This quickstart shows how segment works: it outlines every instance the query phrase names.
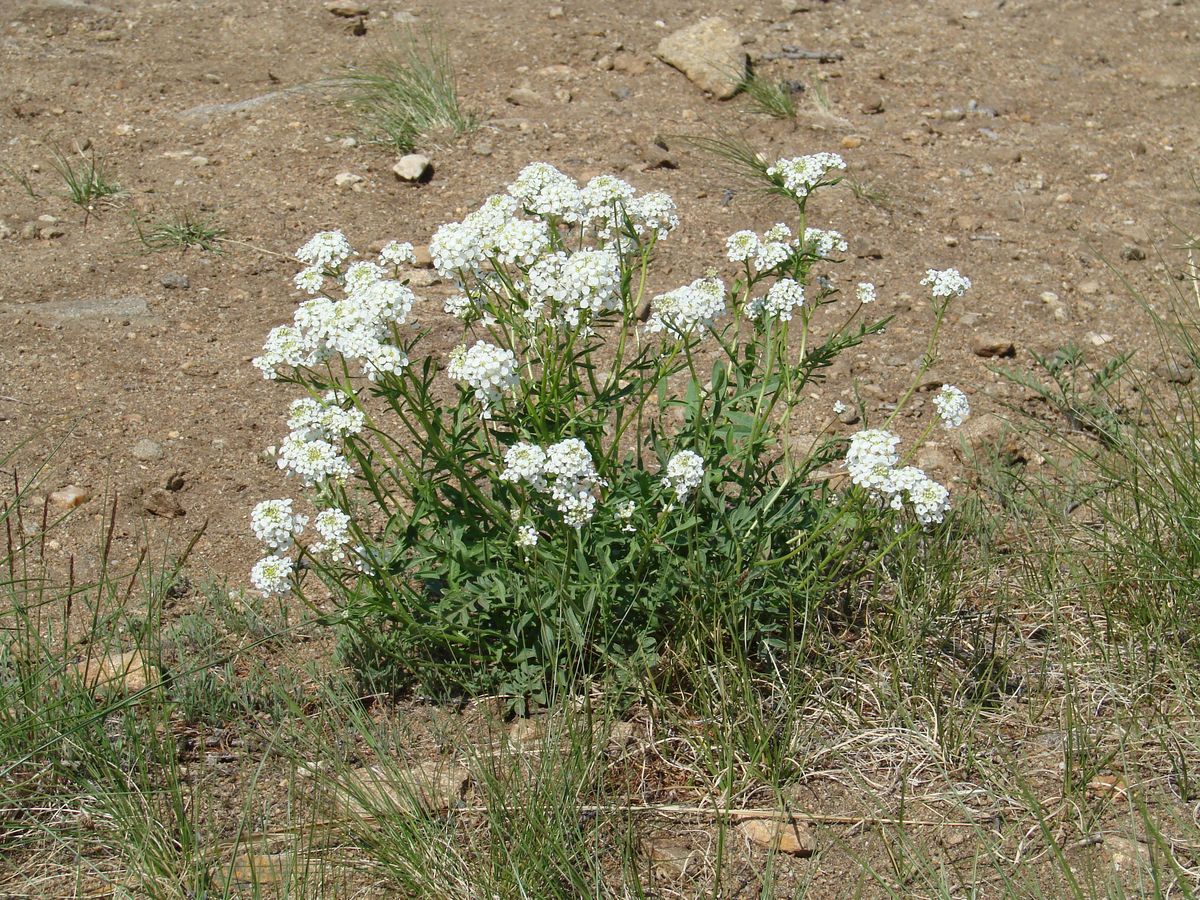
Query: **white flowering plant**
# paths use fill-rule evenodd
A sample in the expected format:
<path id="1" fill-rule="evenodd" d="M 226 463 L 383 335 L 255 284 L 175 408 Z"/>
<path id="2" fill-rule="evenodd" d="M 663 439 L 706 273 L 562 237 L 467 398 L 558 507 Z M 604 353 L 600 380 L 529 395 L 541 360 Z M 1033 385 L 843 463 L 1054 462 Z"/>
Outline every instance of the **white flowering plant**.
<path id="1" fill-rule="evenodd" d="M 829 276 L 847 241 L 840 234 L 806 226 L 806 201 L 845 164 L 831 153 L 780 161 L 766 172 L 798 212 L 798 221 L 730 236 L 722 266 L 663 293 L 650 292 L 657 247 L 680 223 L 672 199 L 605 175 L 580 184 L 550 165 L 535 162 L 463 220 L 439 227 L 428 244 L 432 263 L 456 291 L 436 310 L 407 286 L 413 246 L 393 241 L 373 260 L 357 257 L 341 232 L 319 233 L 298 251 L 297 289 L 306 294 L 290 324 L 274 328 L 255 364 L 266 377 L 300 388 L 275 458 L 306 489 L 313 513 L 301 516 L 290 499 L 264 501 L 253 511 L 252 528 L 267 550 L 251 576 L 260 591 L 311 594 L 313 576 L 330 589 L 337 612 L 327 617 L 347 627 L 347 657 L 363 668 L 384 668 L 429 694 L 502 693 L 517 703 L 539 702 L 580 674 L 642 672 L 708 602 L 734 604 L 746 640 L 771 643 L 798 626 L 800 607 L 817 601 L 886 519 L 908 530 L 939 522 L 947 506 L 946 490 L 900 459 L 888 431 L 854 438 L 845 463 L 857 488 L 851 504 L 817 471 L 837 464 L 843 447 L 834 439 L 798 446 L 789 437 L 805 389 L 842 352 L 884 328 L 885 320 L 861 321 L 877 293 L 870 283 L 839 288 Z M 965 280 L 930 270 L 938 324 L 949 297 L 965 290 Z M 962 421 L 966 398 L 948 388 L 937 406 L 945 423 Z M 423 352 L 450 325 L 462 338 L 447 356 Z M 812 321 L 828 307 L 836 313 L 817 336 Z"/>

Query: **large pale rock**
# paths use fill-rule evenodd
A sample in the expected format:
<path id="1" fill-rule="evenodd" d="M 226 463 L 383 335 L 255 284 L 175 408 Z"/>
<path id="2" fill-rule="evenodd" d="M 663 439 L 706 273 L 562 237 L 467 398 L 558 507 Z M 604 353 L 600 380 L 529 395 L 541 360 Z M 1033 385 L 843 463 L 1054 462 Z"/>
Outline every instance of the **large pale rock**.
<path id="1" fill-rule="evenodd" d="M 795 821 L 783 821 L 768 819 L 750 819 L 739 823 L 739 830 L 752 843 L 768 850 L 798 856 L 807 857 L 812 855 L 816 848 L 815 837 L 806 824 Z"/>
<path id="2" fill-rule="evenodd" d="M 745 73 L 746 59 L 738 33 L 729 22 L 721 18 L 708 18 L 674 32 L 661 40 L 655 54 L 664 62 L 678 69 L 699 87 L 720 99 L 732 97 L 738 90 Z"/>
<path id="3" fill-rule="evenodd" d="M 138 693 L 159 683 L 158 669 L 147 662 L 139 650 L 113 653 L 98 659 L 87 659 L 73 666 L 72 671 L 83 683 L 98 695 L 109 692 L 122 693 Z"/>
<path id="4" fill-rule="evenodd" d="M 461 802 L 470 777 L 469 773 L 464 767 L 435 761 L 430 761 L 409 769 L 396 769 L 389 766 L 374 766 L 352 771 L 346 776 L 346 780 L 337 792 L 336 800 L 344 812 L 354 816 L 377 815 L 380 811 L 393 809 L 404 814 L 413 815 L 445 812 Z"/>

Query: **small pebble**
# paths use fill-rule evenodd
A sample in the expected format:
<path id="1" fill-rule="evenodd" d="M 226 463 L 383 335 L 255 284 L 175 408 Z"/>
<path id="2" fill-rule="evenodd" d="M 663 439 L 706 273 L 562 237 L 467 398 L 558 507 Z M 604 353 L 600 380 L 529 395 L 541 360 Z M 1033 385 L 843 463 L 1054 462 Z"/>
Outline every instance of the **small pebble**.
<path id="1" fill-rule="evenodd" d="M 427 181 L 432 174 L 433 168 L 430 159 L 422 154 L 408 154 L 399 159 L 392 168 L 393 173 L 401 180 L 412 183 Z"/>
<path id="2" fill-rule="evenodd" d="M 1007 358 L 1015 355 L 1015 345 L 1011 340 L 992 334 L 983 333 L 972 338 L 972 349 L 975 355 L 985 358 Z"/>
<path id="3" fill-rule="evenodd" d="M 165 452 L 161 444 L 147 438 L 143 438 L 136 442 L 132 450 L 132 454 L 135 459 L 146 462 L 158 460 L 164 458 Z"/>

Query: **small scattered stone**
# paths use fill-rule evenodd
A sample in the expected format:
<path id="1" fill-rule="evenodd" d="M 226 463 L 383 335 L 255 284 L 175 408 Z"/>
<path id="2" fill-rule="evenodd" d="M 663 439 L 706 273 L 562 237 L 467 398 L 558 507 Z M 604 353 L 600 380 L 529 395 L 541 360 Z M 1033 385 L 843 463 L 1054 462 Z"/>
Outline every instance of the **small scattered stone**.
<path id="1" fill-rule="evenodd" d="M 337 142 L 339 146 L 345 149 L 352 149 L 358 146 L 358 142 L 356 138 L 352 136 L 346 136 L 339 139 Z"/>
<path id="2" fill-rule="evenodd" d="M 366 17 L 370 12 L 368 4 L 354 0 L 329 0 L 324 5 L 326 10 L 336 16 L 345 18 Z"/>
<path id="3" fill-rule="evenodd" d="M 342 172 L 335 176 L 334 182 L 336 187 L 357 191 L 361 191 L 364 177 L 350 172 Z"/>
<path id="4" fill-rule="evenodd" d="M 556 5 L 549 7 L 547 14 L 548 18 L 553 19 L 563 18 L 564 14 L 564 8 L 560 5 Z"/>
<path id="5" fill-rule="evenodd" d="M 1114 835 L 1105 835 L 1102 842 L 1102 846 L 1114 869 L 1119 872 L 1132 872 L 1149 868 L 1151 861 L 1151 856 L 1148 846 L 1142 842 Z"/>
<path id="6" fill-rule="evenodd" d="M 193 167 L 204 167 L 210 165 L 210 160 L 206 157 L 201 155 L 197 155 L 189 158 L 189 165 Z"/>
<path id="7" fill-rule="evenodd" d="M 862 146 L 864 139 L 858 136 L 851 135 L 842 138 L 841 145 L 843 149 L 856 149 Z"/>
<path id="8" fill-rule="evenodd" d="M 958 323 L 964 327 L 971 328 L 975 327 L 981 320 L 980 314 L 975 312 L 966 312 L 959 316 Z"/>
<path id="9" fill-rule="evenodd" d="M 480 140 L 475 142 L 472 148 L 473 152 L 479 156 L 487 157 L 492 155 L 494 151 L 494 146 L 490 141 L 484 140 Z"/>
<path id="10" fill-rule="evenodd" d="M 1097 281 L 1089 279 L 1080 283 L 1078 287 L 1079 292 L 1087 296 L 1092 296 L 1097 294 L 1100 290 L 1100 285 Z"/>
<path id="11" fill-rule="evenodd" d="M 84 488 L 71 484 L 50 493 L 48 499 L 51 505 L 61 509 L 68 510 L 76 508 L 89 500 L 91 496 Z"/>
<path id="12" fill-rule="evenodd" d="M 1132 244 L 1126 244 L 1121 251 L 1121 256 L 1124 260 L 1131 261 L 1140 261 L 1145 259 L 1146 255 L 1144 250 L 1137 246 Z"/>
<path id="13" fill-rule="evenodd" d="M 1066 205 L 1073 202 L 1073 195 L 1068 192 L 1062 192 L 1054 197 L 1054 202 L 1059 205 Z"/>
<path id="14" fill-rule="evenodd" d="M 64 236 L 66 232 L 61 226 L 53 225 L 40 229 L 37 236 L 43 240 L 52 240 Z"/>
<path id="15" fill-rule="evenodd" d="M 963 120 L 965 117 L 965 110 L 956 107 L 942 111 L 940 116 L 943 121 L 948 121 L 955 122 Z"/>
<path id="16" fill-rule="evenodd" d="M 429 269 L 433 267 L 433 262 L 428 245 L 414 245 L 413 250 L 414 260 L 413 265 L 417 268 Z"/>
<path id="17" fill-rule="evenodd" d="M 156 488 L 144 494 L 142 502 L 143 509 L 150 514 L 165 518 L 173 518 L 185 516 L 185 512 L 175 494 L 163 488 Z"/>
<path id="18" fill-rule="evenodd" d="M 22 224 L 19 233 L 19 237 L 23 240 L 32 240 L 37 238 L 39 229 L 36 223 L 31 222 Z"/>
<path id="19" fill-rule="evenodd" d="M 856 424 L 860 421 L 860 414 L 857 406 L 845 405 L 843 409 L 837 413 L 837 417 L 840 422 L 848 426 Z"/>
<path id="20" fill-rule="evenodd" d="M 1094 346 L 1100 347 L 1112 342 L 1115 336 L 1107 333 L 1089 332 L 1085 335 L 1085 339 Z"/>
<path id="21" fill-rule="evenodd" d="M 210 84 L 219 85 L 222 83 L 221 78 L 217 75 L 213 73 L 205 73 L 202 77 L 203 81 Z"/>
<path id="22" fill-rule="evenodd" d="M 186 290 L 190 288 L 190 279 L 185 273 L 169 272 L 161 275 L 159 281 L 163 288 L 174 290 Z"/>
<path id="23" fill-rule="evenodd" d="M 1101 774 L 1093 777 L 1089 782 L 1086 788 L 1086 794 L 1094 799 L 1122 799 L 1128 797 L 1128 788 L 1123 776 L 1116 774 Z"/>
<path id="24" fill-rule="evenodd" d="M 147 438 L 143 438 L 136 442 L 131 453 L 135 459 L 145 462 L 153 461 L 163 459 L 165 452 L 161 444 Z"/>
<path id="25" fill-rule="evenodd" d="M 400 158 L 391 169 L 400 180 L 412 183 L 428 181 L 432 174 L 433 170 L 432 164 L 429 158 L 423 154 L 409 154 Z"/>
<path id="26" fill-rule="evenodd" d="M 653 836 L 643 840 L 642 844 L 644 852 L 649 859 L 657 876 L 667 881 L 675 882 L 687 877 L 689 873 L 702 868 L 705 862 L 703 852 L 690 846 L 683 841 L 667 837 Z"/>
<path id="27" fill-rule="evenodd" d="M 885 108 L 883 97 L 873 97 L 861 103 L 860 110 L 863 114 L 871 115 L 883 113 Z"/>
<path id="28" fill-rule="evenodd" d="M 1015 344 L 1009 339 L 993 334 L 984 333 L 974 336 L 972 340 L 972 349 L 975 355 L 985 358 L 1007 358 L 1015 355 Z"/>
<path id="29" fill-rule="evenodd" d="M 738 33 L 728 21 L 719 17 L 704 19 L 662 38 L 654 54 L 664 62 L 681 71 L 696 85 L 719 99 L 731 98 L 739 89 L 744 76 L 747 58 Z"/>
<path id="30" fill-rule="evenodd" d="M 645 161 L 646 170 L 659 169 L 678 169 L 678 162 L 674 154 L 661 142 L 652 142 L 644 147 L 643 154 Z"/>
<path id="31" fill-rule="evenodd" d="M 1040 300 L 1047 305 L 1053 305 L 1059 303 L 1060 299 L 1057 293 L 1050 291 L 1045 291 L 1040 294 Z"/>
<path id="32" fill-rule="evenodd" d="M 539 93 L 528 87 L 520 87 L 514 89 L 507 94 L 506 99 L 509 103 L 517 106 L 532 107 L 538 107 L 546 105 L 546 98 Z"/>
<path id="33" fill-rule="evenodd" d="M 753 843 L 766 849 L 791 855 L 805 857 L 811 856 L 815 852 L 816 844 L 815 837 L 806 824 L 794 820 L 789 822 L 766 819 L 750 819 L 739 823 L 739 829 L 744 836 Z"/>
<path id="34" fill-rule="evenodd" d="M 570 90 L 564 87 L 560 87 L 555 90 L 554 95 L 556 100 L 560 103 L 569 103 L 574 98 Z"/>

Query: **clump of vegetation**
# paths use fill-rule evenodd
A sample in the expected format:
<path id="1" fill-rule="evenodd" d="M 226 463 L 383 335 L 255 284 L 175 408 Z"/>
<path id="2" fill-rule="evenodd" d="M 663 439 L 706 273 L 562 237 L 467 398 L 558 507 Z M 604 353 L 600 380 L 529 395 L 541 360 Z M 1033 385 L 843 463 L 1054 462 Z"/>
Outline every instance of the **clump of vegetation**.
<path id="1" fill-rule="evenodd" d="M 79 152 L 75 158 L 65 153 L 60 147 L 52 147 L 53 165 L 64 181 L 68 199 L 85 212 L 85 221 L 100 208 L 112 205 L 127 192 L 111 177 L 102 158 L 98 156 L 94 148 Z"/>
<path id="2" fill-rule="evenodd" d="M 476 117 L 461 108 L 450 53 L 440 38 L 431 32 L 419 33 L 410 31 L 396 42 L 394 49 L 364 65 L 353 68 L 336 85 L 342 101 L 356 119 L 359 128 L 368 140 L 388 146 L 399 152 L 409 152 L 422 137 L 440 134 L 455 136 L 474 129 L 478 123 Z"/>
<path id="3" fill-rule="evenodd" d="M 748 71 L 742 79 L 739 89 L 747 95 L 759 111 L 774 118 L 789 120 L 795 118 L 796 112 L 793 84 L 786 81 L 772 81 L 754 71 Z"/>
<path id="4" fill-rule="evenodd" d="M 278 451 L 279 466 L 305 483 L 315 507 L 315 540 L 302 539 L 309 521 L 292 499 L 266 500 L 254 509 L 253 529 L 269 550 L 253 572 L 263 592 L 303 591 L 306 573 L 324 581 L 363 645 L 342 655 L 369 663 L 372 684 L 384 683 L 379 662 L 390 658 L 412 684 L 433 695 L 500 693 L 519 708 L 543 702 L 596 676 L 634 682 L 700 622 L 729 621 L 728 635 L 759 666 L 824 614 L 840 584 L 943 521 L 949 493 L 901 454 L 889 420 L 842 442 L 792 442 L 788 431 L 811 387 L 838 356 L 881 330 L 887 321 L 868 318 L 877 292 L 868 282 L 838 289 L 827 275 L 848 247 L 843 235 L 806 224 L 812 195 L 839 182 L 844 160 L 828 152 L 763 164 L 759 175 L 792 205 L 792 220 L 759 233 L 739 230 L 724 243 L 730 284 L 712 272 L 663 295 L 648 296 L 657 247 L 679 224 L 672 200 L 602 175 L 582 187 L 552 166 L 536 162 L 466 219 L 439 227 L 430 244 L 434 265 L 461 290 L 443 308 L 463 329 L 464 342 L 442 363 L 422 352 L 423 335 L 405 328 L 414 298 L 403 280 L 412 245 L 390 244 L 377 261 L 357 260 L 341 232 L 321 232 L 300 250 L 296 285 L 311 295 L 290 324 L 273 330 L 256 365 L 267 375 L 303 388 Z M 951 301 L 969 289 L 970 281 L 952 269 L 926 272 L 934 324 L 922 378 L 934 358 L 937 331 Z M 949 385 L 936 396 L 930 426 L 956 427 L 967 413 L 966 395 Z M 843 458 L 854 487 L 847 494 L 816 474 Z"/>
<path id="5" fill-rule="evenodd" d="M 139 241 L 148 251 L 159 252 L 178 249 L 183 253 L 190 248 L 217 253 L 224 252 L 221 244 L 228 232 L 206 214 L 191 208 L 184 208 L 170 213 L 151 222 L 143 223 L 135 214 L 133 222 Z"/>

